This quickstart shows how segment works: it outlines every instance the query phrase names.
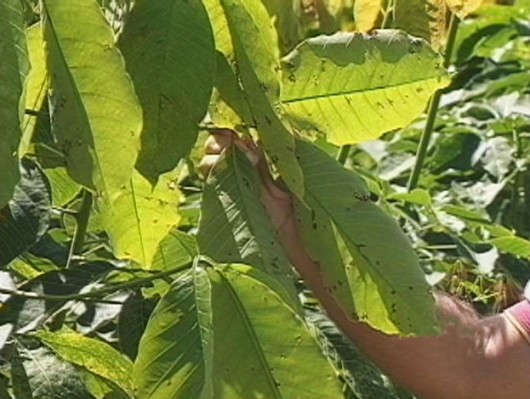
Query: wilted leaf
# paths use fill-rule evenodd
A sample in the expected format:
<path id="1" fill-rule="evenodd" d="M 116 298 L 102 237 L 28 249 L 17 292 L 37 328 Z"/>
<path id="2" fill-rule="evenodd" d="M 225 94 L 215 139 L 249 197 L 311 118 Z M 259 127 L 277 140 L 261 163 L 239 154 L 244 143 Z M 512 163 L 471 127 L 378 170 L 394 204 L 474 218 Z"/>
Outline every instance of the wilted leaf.
<path id="1" fill-rule="evenodd" d="M 356 33 L 338 33 L 332 36 L 321 36 L 306 40 L 283 60 L 283 82 L 281 100 L 286 115 L 298 128 L 307 133 L 317 133 L 324 136 L 332 143 L 338 145 L 357 143 L 374 139 L 386 132 L 406 126 L 424 111 L 432 94 L 447 84 L 449 80 L 441 59 L 423 40 L 409 36 L 400 31 L 382 30 L 369 35 Z"/>

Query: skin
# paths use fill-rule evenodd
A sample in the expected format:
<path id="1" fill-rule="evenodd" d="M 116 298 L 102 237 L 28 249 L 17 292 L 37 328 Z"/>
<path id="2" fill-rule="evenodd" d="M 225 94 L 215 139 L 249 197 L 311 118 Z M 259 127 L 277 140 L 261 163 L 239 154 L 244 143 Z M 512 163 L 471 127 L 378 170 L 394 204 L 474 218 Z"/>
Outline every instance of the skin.
<path id="1" fill-rule="evenodd" d="M 210 136 L 205 145 L 206 154 L 201 164 L 203 174 L 215 173 L 215 167 L 223 150 L 233 145 L 242 149 L 259 171 L 262 182 L 261 193 L 262 201 L 276 230 L 286 252 L 299 274 L 313 291 L 330 317 L 349 339 L 354 342 L 388 375 L 396 382 L 423 399 L 497 399 L 501 398 L 520 399 L 530 399 L 530 347 L 518 330 L 502 314 L 481 318 L 470 305 L 442 294 L 435 294 L 437 313 L 443 328 L 442 335 L 406 338 L 386 335 L 373 329 L 362 323 L 349 319 L 333 297 L 324 288 L 323 282 L 316 266 L 309 257 L 302 244 L 297 229 L 290 194 L 279 188 L 270 175 L 263 153 L 252 141 L 240 139 L 228 130 L 219 130 Z"/>

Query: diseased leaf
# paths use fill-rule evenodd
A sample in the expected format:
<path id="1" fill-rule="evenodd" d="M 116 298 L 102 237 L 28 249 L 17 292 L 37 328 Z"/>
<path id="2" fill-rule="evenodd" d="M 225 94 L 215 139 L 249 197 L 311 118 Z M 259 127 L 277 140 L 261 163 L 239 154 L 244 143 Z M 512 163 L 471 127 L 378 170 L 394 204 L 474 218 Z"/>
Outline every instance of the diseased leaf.
<path id="1" fill-rule="evenodd" d="M 132 365 L 129 359 L 113 348 L 109 344 L 93 338 L 86 337 L 72 330 L 64 328 L 55 332 L 41 330 L 35 333 L 36 337 L 47 346 L 53 350 L 59 357 L 69 362 L 82 367 L 95 374 L 105 378 L 113 382 L 130 395 L 132 395 L 133 389 L 131 377 Z"/>
<path id="2" fill-rule="evenodd" d="M 294 156 L 294 138 L 289 125 L 281 119 L 278 110 L 280 83 L 279 51 L 277 34 L 263 4 L 258 0 L 214 0 L 221 4 L 221 10 L 216 3 L 208 7 L 216 37 L 216 46 L 225 56 L 229 65 L 234 57 L 237 62 L 237 68 L 234 68 L 241 83 L 243 92 L 253 94 L 245 97 L 250 110 L 250 120 L 245 120 L 246 126 L 254 128 L 257 132 L 265 150 L 285 182 L 294 193 L 300 196 L 303 194 L 303 176 Z M 237 91 L 232 85 L 232 92 Z M 238 115 L 244 119 L 246 115 Z"/>
<path id="3" fill-rule="evenodd" d="M 119 39 L 118 44 L 123 53 L 127 67 L 135 86 L 143 110 L 144 122 L 141 140 L 142 146 L 137 165 L 138 170 L 151 180 L 156 180 L 160 174 L 170 171 L 176 167 L 180 159 L 188 154 L 197 138 L 199 123 L 205 115 L 212 90 L 216 61 L 213 34 L 206 11 L 200 0 L 167 0 L 159 1 L 141 0 L 135 2 Z"/>
<path id="4" fill-rule="evenodd" d="M 113 33 L 95 1 L 75 0 L 44 0 L 42 4 L 44 39 L 46 46 L 47 69 L 50 80 L 50 100 L 52 128 L 60 147 L 66 158 L 68 172 L 74 180 L 99 194 L 108 203 L 113 194 L 128 181 L 131 176 L 139 149 L 139 136 L 142 126 L 142 112 L 131 81 L 125 70 L 123 60 L 114 43 Z"/>
<path id="5" fill-rule="evenodd" d="M 2 181 L 0 185 L 0 209 L 12 198 L 15 186 L 20 179 L 17 150 L 21 136 L 21 125 L 23 118 L 23 93 L 26 77 L 29 71 L 29 66 L 24 28 L 24 15 L 21 2 L 17 0 L 3 0 L 0 4 L 0 53 L 2 59 L 0 63 L 0 118 L 0 170 L 2 174 Z"/>
<path id="6" fill-rule="evenodd" d="M 178 225 L 181 218 L 178 211 L 178 205 L 183 197 L 176 185 L 173 172 L 161 176 L 156 186 L 152 187 L 148 180 L 135 170 L 130 181 L 119 190 L 113 199 L 112 204 L 108 206 L 100 200 L 101 219 L 105 229 L 109 236 L 114 253 L 119 258 L 136 260 L 144 269 L 151 269 L 154 256 L 159 244 L 174 226 Z"/>
<path id="7" fill-rule="evenodd" d="M 386 132 L 408 125 L 424 111 L 432 94 L 447 84 L 449 80 L 441 59 L 424 41 L 394 30 L 381 30 L 369 35 L 357 33 L 340 33 L 330 36 L 321 36 L 306 40 L 283 60 L 283 83 L 281 101 L 286 115 L 295 126 L 305 133 L 315 133 L 325 136 L 329 142 L 338 145 L 357 143 L 374 139 Z"/>
<path id="8" fill-rule="evenodd" d="M 39 241 L 49 227 L 51 202 L 50 187 L 46 177 L 38 165 L 24 158 L 20 161 L 20 171 L 21 179 L 15 188 L 14 196 L 5 207 L 0 210 L 0 266 L 5 265 Z"/>
<path id="9" fill-rule="evenodd" d="M 430 334 L 437 331 L 437 324 L 434 312 L 434 302 L 424 275 L 409 241 L 396 222 L 369 200 L 369 193 L 362 179 L 355 173 L 345 169 L 336 161 L 309 143 L 298 141 L 297 153 L 306 178 L 306 193 L 305 202 L 312 210 L 298 213 L 302 238 L 310 247 L 310 254 L 320 265 L 320 270 L 327 288 L 332 292 L 350 317 L 357 317 L 374 327 L 387 333 L 410 335 Z"/>
<path id="10" fill-rule="evenodd" d="M 285 286 L 290 288 L 293 296 L 296 296 L 293 284 L 294 278 L 290 264 L 277 238 L 272 224 L 260 199 L 260 181 L 256 170 L 241 151 L 234 147 L 226 153 L 226 157 L 220 164 L 218 169 L 214 170 L 204 189 L 201 205 L 201 218 L 199 228 L 198 241 L 201 253 L 206 255 L 219 262 L 229 263 L 234 262 L 244 262 L 260 269 L 280 280 Z"/>

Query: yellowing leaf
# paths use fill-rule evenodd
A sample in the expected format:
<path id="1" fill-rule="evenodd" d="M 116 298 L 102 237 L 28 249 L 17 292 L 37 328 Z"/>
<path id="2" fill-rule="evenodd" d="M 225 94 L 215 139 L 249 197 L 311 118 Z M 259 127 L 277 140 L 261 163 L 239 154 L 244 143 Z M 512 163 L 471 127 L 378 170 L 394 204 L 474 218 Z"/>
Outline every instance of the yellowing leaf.
<path id="1" fill-rule="evenodd" d="M 462 19 L 478 9 L 482 4 L 484 0 L 445 0 L 450 10 L 460 18 Z"/>
<path id="2" fill-rule="evenodd" d="M 354 6 L 354 10 L 355 22 L 357 30 L 363 32 L 367 32 L 373 29 L 378 27 L 377 22 L 381 19 L 384 8 L 386 2 L 383 0 L 355 0 Z"/>

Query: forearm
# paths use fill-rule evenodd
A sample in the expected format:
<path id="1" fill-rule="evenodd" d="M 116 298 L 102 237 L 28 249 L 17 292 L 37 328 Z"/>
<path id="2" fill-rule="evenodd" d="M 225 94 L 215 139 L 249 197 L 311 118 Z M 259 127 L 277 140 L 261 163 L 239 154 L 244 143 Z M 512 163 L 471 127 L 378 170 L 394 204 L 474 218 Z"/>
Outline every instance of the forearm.
<path id="1" fill-rule="evenodd" d="M 284 231 L 282 239 L 287 246 L 290 258 L 303 278 L 340 329 L 386 373 L 396 382 L 409 389 L 423 399 L 463 399 L 480 397 L 482 399 L 496 398 L 526 399 L 530 397 L 530 348 L 515 328 L 501 315 L 481 320 L 471 307 L 447 296 L 437 295 L 437 312 L 443 328 L 443 334 L 439 336 L 404 338 L 386 335 L 376 331 L 364 324 L 349 319 L 335 299 L 325 288 L 318 270 L 301 246 L 295 228 Z"/>

